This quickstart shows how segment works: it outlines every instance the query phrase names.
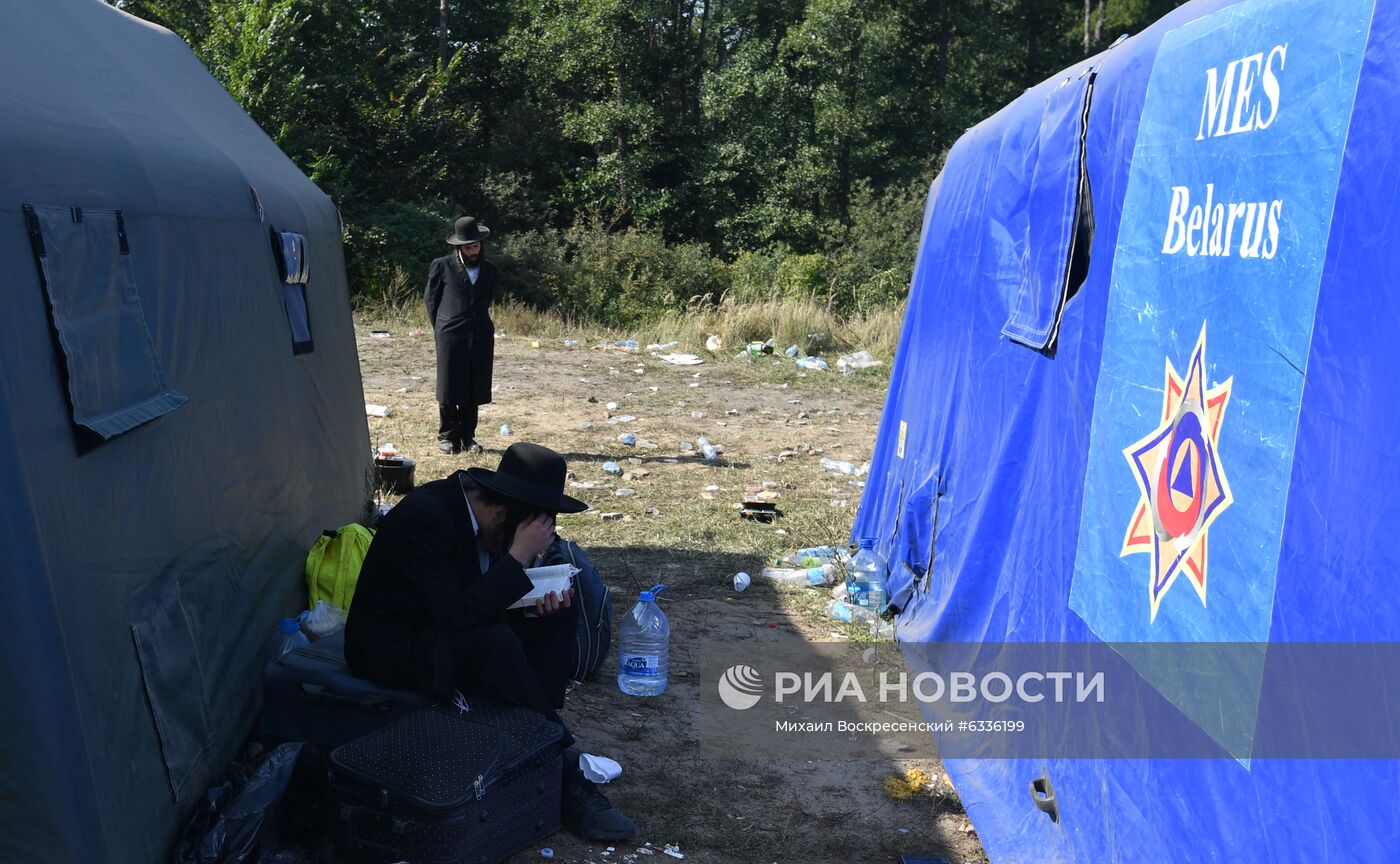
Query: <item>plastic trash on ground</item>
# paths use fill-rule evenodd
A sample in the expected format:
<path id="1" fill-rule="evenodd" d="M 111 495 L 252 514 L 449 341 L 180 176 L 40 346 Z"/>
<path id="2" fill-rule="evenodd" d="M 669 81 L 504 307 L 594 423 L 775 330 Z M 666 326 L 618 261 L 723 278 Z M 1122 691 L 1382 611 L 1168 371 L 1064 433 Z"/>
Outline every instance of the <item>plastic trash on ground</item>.
<path id="1" fill-rule="evenodd" d="M 305 743 L 289 742 L 277 747 L 259 764 L 246 784 L 222 810 L 199 838 L 186 835 L 177 852 L 176 859 L 181 864 L 253 864 L 257 862 L 276 861 L 285 864 L 314 861 L 312 857 L 290 849 L 268 847 L 278 845 L 279 809 L 291 784 Z M 230 783 L 209 792 L 209 809 L 197 816 L 191 827 L 199 824 L 200 816 L 207 818 L 232 792 Z"/>
<path id="2" fill-rule="evenodd" d="M 715 334 L 707 337 L 705 344 L 706 349 L 713 353 L 723 349 L 724 342 L 721 336 Z"/>
<path id="3" fill-rule="evenodd" d="M 391 410 L 390 406 L 370 403 L 365 403 L 366 416 L 372 416 L 386 418 L 391 415 Z"/>
<path id="4" fill-rule="evenodd" d="M 827 584 L 837 578 L 840 569 L 835 563 L 829 563 L 818 566 L 803 568 L 779 567 L 765 567 L 762 572 L 762 576 L 769 581 L 780 584 L 802 586 L 819 586 Z"/>
<path id="5" fill-rule="evenodd" d="M 620 764 L 614 760 L 607 757 L 585 753 L 581 753 L 579 759 L 579 769 L 589 781 L 599 784 L 605 784 L 618 777 L 623 772 Z"/>
<path id="6" fill-rule="evenodd" d="M 651 351 L 668 351 L 677 347 L 680 345 L 679 341 L 674 341 L 664 342 L 666 343 L 654 343 L 646 345 L 646 350 Z"/>
<path id="7" fill-rule="evenodd" d="M 629 432 L 627 433 L 623 433 L 617 436 L 617 441 L 622 444 L 628 446 L 634 446 L 637 442 L 637 436 L 634 434 Z"/>
<path id="8" fill-rule="evenodd" d="M 706 462 L 715 462 L 718 457 L 719 449 L 714 446 L 706 437 L 702 436 L 696 439 L 696 447 Z"/>
<path id="9" fill-rule="evenodd" d="M 751 578 L 749 574 L 745 572 L 738 572 L 733 578 L 733 587 L 735 591 L 741 593 L 747 589 L 751 583 Z"/>
<path id="10" fill-rule="evenodd" d="M 499 435 L 502 437 L 508 437 L 512 435 L 512 430 L 509 424 L 503 424 L 499 430 Z"/>
<path id="11" fill-rule="evenodd" d="M 862 350 L 857 352 L 839 357 L 836 365 L 845 372 L 849 372 L 876 367 L 883 365 L 883 361 L 877 360 L 867 351 Z"/>
<path id="12" fill-rule="evenodd" d="M 835 460 L 824 457 L 820 461 L 820 465 L 823 469 L 850 476 L 859 476 L 863 474 L 868 470 L 868 466 L 864 465 L 858 466 L 851 462 Z"/>
<path id="13" fill-rule="evenodd" d="M 602 466 L 602 470 L 611 475 L 619 475 L 623 472 L 621 468 L 616 462 L 607 461 Z"/>
<path id="14" fill-rule="evenodd" d="M 796 361 L 797 366 L 804 369 L 823 371 L 828 370 L 829 366 L 825 361 L 818 357 L 809 356 L 801 358 Z"/>
<path id="15" fill-rule="evenodd" d="M 653 356 L 670 365 L 687 366 L 700 365 L 704 363 L 703 359 L 694 354 L 682 353 L 671 353 L 667 354 L 653 354 Z"/>

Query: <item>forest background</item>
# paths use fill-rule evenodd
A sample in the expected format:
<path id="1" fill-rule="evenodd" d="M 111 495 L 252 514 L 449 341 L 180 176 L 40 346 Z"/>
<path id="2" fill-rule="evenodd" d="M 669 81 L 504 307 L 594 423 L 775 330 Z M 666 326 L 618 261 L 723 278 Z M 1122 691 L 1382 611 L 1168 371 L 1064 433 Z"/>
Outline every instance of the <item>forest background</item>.
<path id="1" fill-rule="evenodd" d="M 727 304 L 795 300 L 840 319 L 897 313 L 907 290 L 926 192 L 956 138 L 1032 85 L 1179 6 L 1178 0 L 449 0 L 107 0 L 179 34 L 241 105 L 335 202 L 342 214 L 351 291 L 361 309 L 411 308 L 456 216 L 471 213 L 493 229 L 488 253 L 503 270 L 504 294 L 535 310 L 551 309 L 564 320 L 627 327 Z"/>

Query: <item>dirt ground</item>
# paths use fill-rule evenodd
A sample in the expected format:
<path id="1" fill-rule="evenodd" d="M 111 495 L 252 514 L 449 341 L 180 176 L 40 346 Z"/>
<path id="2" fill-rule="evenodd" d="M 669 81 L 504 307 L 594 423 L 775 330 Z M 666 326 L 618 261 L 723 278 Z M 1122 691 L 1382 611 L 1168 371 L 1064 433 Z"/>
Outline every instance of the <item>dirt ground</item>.
<path id="1" fill-rule="evenodd" d="M 742 361 L 681 345 L 705 358 L 700 366 L 671 366 L 647 354 L 589 350 L 596 340 L 581 332 L 572 348 L 561 341 L 502 335 L 496 343 L 493 403 L 482 408 L 478 437 L 485 454 L 449 456 L 437 452 L 433 341 L 413 324 L 356 321 L 366 402 L 391 406 L 389 418 L 368 417 L 373 445 L 391 443 L 416 462 L 419 484 L 474 464 L 494 468 L 504 447 L 519 440 L 542 443 L 564 454 L 570 464 L 569 493 L 592 504 L 592 512 L 560 518 L 560 532 L 586 547 L 611 588 L 618 617 L 633 606 L 639 589 L 666 582 L 661 605 L 671 621 L 670 688 L 661 698 L 627 697 L 615 687 L 616 647 L 596 680 L 572 689 L 563 715 L 584 750 L 618 759 L 624 773 L 603 791 L 640 826 L 634 843 L 587 844 L 562 831 L 511 860 L 541 861 L 543 845 L 561 862 L 662 862 L 667 844 L 696 862 L 801 862 L 805 864 L 898 861 L 900 855 L 945 857 L 954 864 L 987 860 L 932 747 L 904 758 L 790 760 L 706 758 L 694 746 L 699 693 L 714 682 L 697 678 L 694 645 L 706 640 L 762 645 L 784 633 L 822 642 L 870 640 L 869 632 L 825 618 L 826 590 L 772 587 L 757 577 L 765 560 L 801 546 L 846 542 L 862 490 L 859 481 L 820 468 L 821 457 L 865 463 L 872 453 L 889 366 L 845 376 L 836 371 L 803 373 L 789 359 Z M 768 525 L 741 519 L 736 506 L 747 490 L 774 493 L 783 517 Z M 885 792 L 885 779 L 913 768 L 933 776 L 925 792 L 900 801 Z M 725 449 L 717 464 L 707 464 L 685 447 L 702 434 Z M 755 575 L 750 590 L 734 593 L 730 580 L 740 569 Z M 627 473 L 611 477 L 601 467 L 611 459 Z M 642 439 L 633 447 L 618 442 L 623 431 Z"/>

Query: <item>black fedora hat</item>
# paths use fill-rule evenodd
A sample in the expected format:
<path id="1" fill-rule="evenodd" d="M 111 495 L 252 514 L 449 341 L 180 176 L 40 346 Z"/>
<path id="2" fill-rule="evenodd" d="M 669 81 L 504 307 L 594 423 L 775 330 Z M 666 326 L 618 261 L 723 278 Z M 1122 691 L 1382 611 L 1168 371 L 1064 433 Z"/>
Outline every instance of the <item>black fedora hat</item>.
<path id="1" fill-rule="evenodd" d="M 511 444 L 502 456 L 497 470 L 493 471 L 477 467 L 467 468 L 468 476 L 483 486 L 509 498 L 552 512 L 575 513 L 587 510 L 589 505 L 563 493 L 566 474 L 566 464 L 564 458 L 547 447 L 527 442 Z"/>
<path id="2" fill-rule="evenodd" d="M 451 245 L 458 246 L 481 242 L 490 236 L 490 229 L 478 223 L 474 217 L 466 216 L 456 220 L 454 224 L 454 232 L 446 238 L 446 242 Z"/>

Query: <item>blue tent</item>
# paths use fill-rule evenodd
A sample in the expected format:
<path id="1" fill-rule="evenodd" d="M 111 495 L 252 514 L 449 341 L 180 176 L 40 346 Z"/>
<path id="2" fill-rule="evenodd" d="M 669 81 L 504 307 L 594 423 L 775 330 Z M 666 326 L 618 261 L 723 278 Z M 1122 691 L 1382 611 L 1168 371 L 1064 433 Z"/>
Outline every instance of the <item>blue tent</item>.
<path id="1" fill-rule="evenodd" d="M 1398 641 L 1400 608 L 1391 583 L 1400 563 L 1387 538 L 1400 487 L 1388 422 L 1400 417 L 1400 392 L 1386 370 L 1400 370 L 1399 309 L 1390 288 L 1400 271 L 1395 203 L 1400 194 L 1400 160 L 1391 141 L 1400 93 L 1400 6 L 1365 0 L 1194 0 L 1137 35 L 1043 83 L 961 137 L 930 190 L 904 327 L 867 487 L 854 530 L 888 556 L 901 642 L 1280 643 Z M 1375 759 L 1264 759 L 1236 753 L 1221 759 L 945 759 L 949 773 L 993 861 L 1390 860 L 1400 842 L 1400 763 Z M 1041 776 L 1054 783 L 1058 822 L 1037 807 L 1027 787 Z"/>

